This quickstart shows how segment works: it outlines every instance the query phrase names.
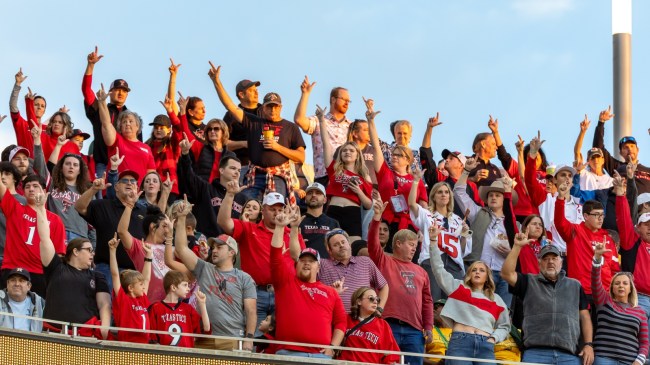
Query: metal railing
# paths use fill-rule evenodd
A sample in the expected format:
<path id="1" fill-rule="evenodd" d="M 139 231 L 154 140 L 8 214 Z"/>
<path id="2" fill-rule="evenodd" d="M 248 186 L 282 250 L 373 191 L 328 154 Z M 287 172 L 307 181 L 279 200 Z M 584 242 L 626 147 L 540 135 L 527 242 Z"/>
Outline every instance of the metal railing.
<path id="1" fill-rule="evenodd" d="M 488 363 L 514 365 L 540 365 L 533 363 L 516 362 L 504 360 L 477 359 L 473 358 L 450 356 L 446 356 L 423 353 L 415 353 L 347 347 L 295 342 L 237 337 L 188 333 L 182 333 L 181 336 L 197 338 L 213 339 L 233 341 L 237 343 L 237 349 L 233 349 L 234 352 L 247 353 L 243 348 L 244 342 L 248 342 L 265 343 L 279 345 L 285 345 L 347 351 L 374 353 L 385 355 L 398 355 L 401 361 L 397 364 L 407 364 L 404 357 L 419 357 L 433 359 L 442 359 L 466 361 L 474 361 Z M 89 339 L 89 337 L 83 337 L 79 335 L 79 329 L 83 328 L 96 329 L 107 329 L 111 332 L 121 331 L 139 333 L 171 335 L 169 331 L 147 330 L 118 327 L 106 327 L 99 325 L 92 325 L 59 321 L 5 312 L 0 312 L 0 316 L 9 316 L 17 318 L 22 318 L 61 326 L 61 332 L 54 332 L 44 329 L 42 333 L 57 333 L 64 337 L 68 337 L 73 340 L 77 339 Z M 149 346 L 163 348 L 167 351 L 177 349 L 176 347 L 156 344 L 138 344 L 138 346 Z M 98 342 L 119 343 L 121 347 L 124 343 L 128 346 L 129 342 L 125 342 L 106 340 L 96 340 Z M 332 359 L 330 363 L 341 363 L 341 361 Z M 286 355 L 272 355 L 282 358 Z M 180 350 L 178 354 L 183 354 Z M 4 326 L 3 329 L 9 329 Z M 138 349 L 134 346 L 134 350 Z"/>

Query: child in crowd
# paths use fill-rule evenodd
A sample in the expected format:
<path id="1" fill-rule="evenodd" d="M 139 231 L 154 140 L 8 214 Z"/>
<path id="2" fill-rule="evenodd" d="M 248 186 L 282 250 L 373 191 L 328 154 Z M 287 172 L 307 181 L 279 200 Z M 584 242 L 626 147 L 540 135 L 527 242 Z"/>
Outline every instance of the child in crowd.
<path id="1" fill-rule="evenodd" d="M 210 323 L 206 307 L 206 295 L 197 289 L 196 294 L 198 311 L 182 300 L 188 297 L 190 290 L 188 279 L 183 273 L 175 270 L 171 270 L 165 274 L 163 281 L 164 289 L 167 294 L 164 299 L 151 305 L 148 310 L 151 329 L 157 331 L 167 331 L 170 335 L 158 334 L 152 334 L 152 340 L 162 345 L 193 348 L 195 337 L 181 335 L 186 333 L 205 334 L 211 334 Z"/>
<path id="2" fill-rule="evenodd" d="M 258 328 L 259 331 L 263 333 L 262 335 L 255 339 L 270 340 L 275 340 L 275 329 L 276 323 L 275 312 L 267 316 L 264 320 L 262 320 Z M 256 342 L 254 343 L 257 353 L 275 354 L 275 345 L 270 343 L 264 343 Z"/>
<path id="3" fill-rule="evenodd" d="M 150 330 L 147 312 L 149 305 L 147 294 L 151 273 L 152 250 L 149 244 L 144 243 L 143 248 L 145 252 L 144 264 L 142 273 L 134 270 L 125 270 L 120 273 L 118 267 L 116 255 L 117 248 L 120 242 L 116 234 L 109 242 L 110 267 L 113 283 L 113 314 L 115 326 L 125 328 L 129 328 L 141 330 Z M 118 330 L 118 341 L 122 341 L 140 343 L 150 343 L 149 333 Z"/>

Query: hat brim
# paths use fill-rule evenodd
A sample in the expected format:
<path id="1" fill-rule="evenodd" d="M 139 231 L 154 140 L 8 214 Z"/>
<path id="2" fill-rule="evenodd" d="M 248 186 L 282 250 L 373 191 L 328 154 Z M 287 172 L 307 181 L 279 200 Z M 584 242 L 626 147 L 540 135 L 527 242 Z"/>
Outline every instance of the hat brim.
<path id="1" fill-rule="evenodd" d="M 316 261 L 319 261 L 319 258 L 315 255 L 313 253 L 307 252 L 305 252 L 301 254 L 300 253 L 299 258 L 302 258 L 304 256 L 309 256 L 313 257 Z"/>
<path id="2" fill-rule="evenodd" d="M 487 203 L 487 198 L 490 192 L 494 191 L 499 192 L 503 194 L 505 194 L 505 189 L 499 187 L 487 186 L 482 186 L 480 187 L 479 188 L 479 196 L 482 201 L 486 203 Z M 518 200 L 518 195 L 516 191 L 512 190 L 511 193 L 511 202 L 513 206 L 517 204 Z"/>
<path id="3" fill-rule="evenodd" d="M 132 170 L 126 170 L 121 172 L 120 172 L 118 176 L 118 179 L 122 179 L 124 176 L 128 175 L 132 176 L 137 180 L 139 181 L 140 177 L 138 173 Z"/>
<path id="4" fill-rule="evenodd" d="M 273 101 L 268 101 L 263 104 L 263 106 L 271 105 L 275 104 L 273 105 L 283 105 L 279 102 Z"/>
<path id="5" fill-rule="evenodd" d="M 83 137 L 84 140 L 86 140 L 90 138 L 90 135 L 87 133 L 81 133 L 73 135 L 69 138 L 75 138 L 73 137 L 79 136 Z"/>

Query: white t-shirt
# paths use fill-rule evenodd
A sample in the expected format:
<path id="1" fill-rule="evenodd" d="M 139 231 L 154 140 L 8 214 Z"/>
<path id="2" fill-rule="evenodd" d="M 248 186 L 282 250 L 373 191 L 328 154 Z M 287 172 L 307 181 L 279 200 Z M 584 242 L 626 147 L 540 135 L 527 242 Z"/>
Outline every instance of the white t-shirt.
<path id="1" fill-rule="evenodd" d="M 580 190 L 587 191 L 607 189 L 613 186 L 612 180 L 613 181 L 612 177 L 605 173 L 603 175 L 599 176 L 592 172 L 587 169 L 583 169 L 580 173 Z"/>

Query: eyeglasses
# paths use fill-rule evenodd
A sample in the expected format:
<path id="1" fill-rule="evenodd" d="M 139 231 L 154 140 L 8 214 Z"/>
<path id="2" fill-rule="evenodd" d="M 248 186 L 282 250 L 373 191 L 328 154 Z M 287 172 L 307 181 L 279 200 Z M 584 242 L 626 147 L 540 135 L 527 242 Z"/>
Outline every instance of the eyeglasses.
<path id="1" fill-rule="evenodd" d="M 210 127 L 205 129 L 206 132 L 216 131 L 220 131 L 221 129 L 221 127 Z"/>
<path id="2" fill-rule="evenodd" d="M 392 152 L 391 157 L 395 157 L 399 158 L 402 157 L 406 157 L 402 154 L 397 153 L 393 153 Z"/>
<path id="3" fill-rule="evenodd" d="M 95 251 L 95 249 L 91 247 L 82 247 L 78 249 L 81 250 L 86 250 L 91 254 L 93 254 Z"/>
<path id="4" fill-rule="evenodd" d="M 604 218 L 605 214 L 603 213 L 588 213 L 586 214 L 594 217 L 598 219 Z"/>
<path id="5" fill-rule="evenodd" d="M 371 302 L 380 303 L 381 299 L 382 298 L 371 296 L 364 298 L 367 299 Z"/>
<path id="6" fill-rule="evenodd" d="M 337 96 L 336 99 L 339 99 L 343 101 L 349 103 L 347 104 L 351 103 L 351 100 L 349 99 L 347 99 L 340 97 Z"/>
<path id="7" fill-rule="evenodd" d="M 137 180 L 135 179 L 134 179 L 123 178 L 118 180 L 119 183 L 128 184 L 133 184 L 133 185 L 137 184 Z"/>

